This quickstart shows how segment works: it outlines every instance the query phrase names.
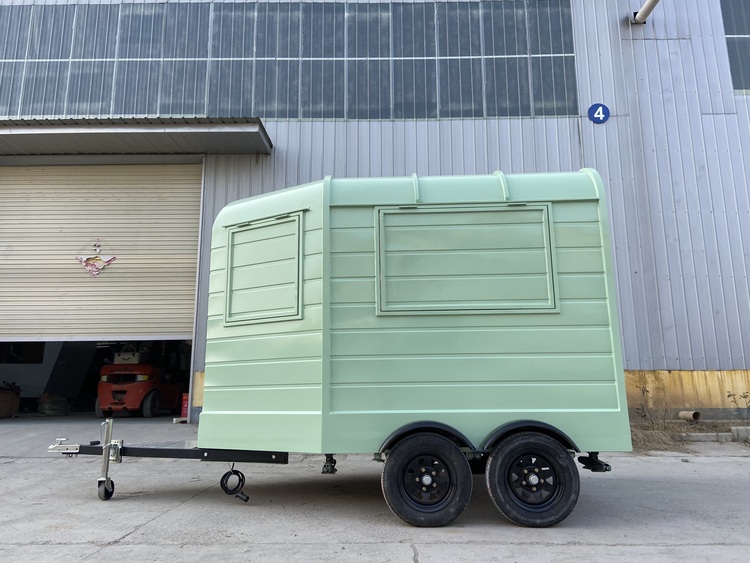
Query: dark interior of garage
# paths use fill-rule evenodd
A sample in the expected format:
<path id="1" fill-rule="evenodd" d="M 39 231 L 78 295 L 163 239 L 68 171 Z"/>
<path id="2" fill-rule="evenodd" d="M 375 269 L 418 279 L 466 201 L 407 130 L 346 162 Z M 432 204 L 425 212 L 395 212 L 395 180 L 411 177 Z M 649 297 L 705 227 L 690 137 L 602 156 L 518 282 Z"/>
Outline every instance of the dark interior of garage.
<path id="1" fill-rule="evenodd" d="M 181 413 L 184 394 L 188 392 L 191 351 L 190 340 L 145 340 L 141 341 L 62 342 L 0 342 L 0 381 L 3 385 L 20 393 L 19 413 L 58 416 L 74 413 L 94 413 L 98 416 L 155 416 Z"/>

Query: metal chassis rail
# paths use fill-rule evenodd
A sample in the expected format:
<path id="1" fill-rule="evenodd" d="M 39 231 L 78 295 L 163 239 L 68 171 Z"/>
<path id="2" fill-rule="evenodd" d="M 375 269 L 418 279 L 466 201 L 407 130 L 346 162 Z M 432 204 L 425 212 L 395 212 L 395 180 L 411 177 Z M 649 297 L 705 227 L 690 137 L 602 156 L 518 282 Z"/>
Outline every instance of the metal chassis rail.
<path id="1" fill-rule="evenodd" d="M 108 500 L 114 495 L 114 482 L 109 476 L 110 463 L 121 463 L 123 457 L 139 457 L 200 460 L 206 461 L 251 463 L 288 464 L 288 452 L 216 449 L 206 448 L 171 448 L 143 446 L 131 447 L 125 446 L 122 440 L 112 439 L 114 420 L 109 418 L 102 423 L 102 442 L 87 445 L 67 444 L 65 438 L 58 438 L 55 444 L 48 446 L 49 453 L 61 453 L 70 457 L 77 455 L 100 455 L 102 460 L 101 474 L 98 480 L 98 495 L 101 500 Z M 247 498 L 241 491 L 241 487 L 233 489 L 225 488 L 225 479 L 222 479 L 222 489 L 229 494 L 234 494 L 246 502 Z M 244 476 L 239 471 L 232 469 L 229 473 L 240 478 L 241 483 L 244 483 Z"/>
<path id="2" fill-rule="evenodd" d="M 174 459 L 190 459 L 219 462 L 288 464 L 288 453 L 282 452 L 253 451 L 195 448 L 166 448 L 146 446 L 124 446 L 120 440 L 113 440 L 109 447 L 118 447 L 119 457 L 169 458 Z M 108 446 L 94 445 L 76 445 L 77 451 L 64 450 L 60 453 L 74 455 L 102 455 L 104 450 Z M 67 447 L 67 444 L 60 444 Z"/>

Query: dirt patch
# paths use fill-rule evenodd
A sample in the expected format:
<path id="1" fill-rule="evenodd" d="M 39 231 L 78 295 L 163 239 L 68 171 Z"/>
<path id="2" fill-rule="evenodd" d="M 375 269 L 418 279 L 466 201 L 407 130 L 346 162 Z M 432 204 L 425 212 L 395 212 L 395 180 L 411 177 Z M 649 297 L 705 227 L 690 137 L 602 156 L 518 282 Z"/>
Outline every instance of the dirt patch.
<path id="1" fill-rule="evenodd" d="M 664 431 L 647 429 L 640 428 L 636 426 L 631 426 L 631 437 L 634 452 L 641 453 L 652 451 L 666 451 L 687 452 L 688 448 L 685 442 L 675 440 L 673 434 Z"/>
<path id="2" fill-rule="evenodd" d="M 695 423 L 689 423 L 684 421 L 662 420 L 651 420 L 644 418 L 631 419 L 631 435 L 634 452 L 665 451 L 685 452 L 689 451 L 688 442 L 681 441 L 674 436 L 684 433 L 716 433 L 731 432 L 732 427 L 748 425 L 747 421 L 734 420 L 702 421 Z"/>

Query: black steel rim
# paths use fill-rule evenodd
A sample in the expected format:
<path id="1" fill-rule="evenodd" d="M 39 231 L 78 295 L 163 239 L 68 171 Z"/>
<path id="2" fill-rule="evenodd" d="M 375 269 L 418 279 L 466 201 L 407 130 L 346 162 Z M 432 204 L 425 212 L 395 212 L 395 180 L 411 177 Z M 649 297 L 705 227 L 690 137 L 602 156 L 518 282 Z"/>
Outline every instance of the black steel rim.
<path id="1" fill-rule="evenodd" d="M 421 454 L 414 457 L 404 465 L 403 476 L 403 492 L 405 500 L 418 507 L 422 510 L 426 509 L 437 510 L 446 505 L 454 495 L 455 487 L 450 470 L 441 458 L 430 454 Z"/>
<path id="2" fill-rule="evenodd" d="M 512 493 L 512 497 L 519 505 L 528 510 L 536 510 L 540 511 L 547 510 L 550 505 L 556 503 L 562 494 L 564 486 L 560 479 L 561 472 L 554 462 L 537 454 L 524 454 L 516 457 L 508 466 L 507 475 L 507 489 Z"/>

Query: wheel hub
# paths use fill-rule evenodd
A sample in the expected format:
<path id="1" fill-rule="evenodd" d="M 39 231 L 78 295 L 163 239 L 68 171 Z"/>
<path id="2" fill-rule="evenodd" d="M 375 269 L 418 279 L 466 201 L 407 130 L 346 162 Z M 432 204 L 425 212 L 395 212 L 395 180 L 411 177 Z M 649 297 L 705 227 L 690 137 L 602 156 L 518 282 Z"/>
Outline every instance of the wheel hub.
<path id="1" fill-rule="evenodd" d="M 547 460 L 539 456 L 523 456 L 516 459 L 510 468 L 508 476 L 510 489 L 518 500 L 525 504 L 536 506 L 547 503 L 555 496 L 558 491 L 557 477 L 554 469 Z"/>
<path id="2" fill-rule="evenodd" d="M 450 496 L 452 488 L 452 482 L 450 474 L 443 461 L 434 456 L 423 455 L 414 458 L 406 464 L 404 474 L 404 491 L 410 500 L 424 506 L 432 506 L 440 503 Z"/>

